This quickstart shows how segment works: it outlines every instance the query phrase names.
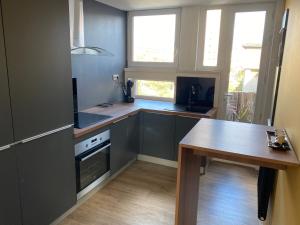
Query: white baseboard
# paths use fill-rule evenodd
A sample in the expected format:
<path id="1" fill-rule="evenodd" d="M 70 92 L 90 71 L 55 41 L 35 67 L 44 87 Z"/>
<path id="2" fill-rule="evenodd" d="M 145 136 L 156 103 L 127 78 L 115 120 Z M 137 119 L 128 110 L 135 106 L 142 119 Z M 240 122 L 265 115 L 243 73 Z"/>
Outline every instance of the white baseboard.
<path id="1" fill-rule="evenodd" d="M 178 166 L 178 165 L 177 161 L 173 161 L 159 158 L 145 155 L 141 154 L 139 154 L 137 158 L 137 160 L 148 162 L 161 165 L 170 167 L 177 168 Z"/>

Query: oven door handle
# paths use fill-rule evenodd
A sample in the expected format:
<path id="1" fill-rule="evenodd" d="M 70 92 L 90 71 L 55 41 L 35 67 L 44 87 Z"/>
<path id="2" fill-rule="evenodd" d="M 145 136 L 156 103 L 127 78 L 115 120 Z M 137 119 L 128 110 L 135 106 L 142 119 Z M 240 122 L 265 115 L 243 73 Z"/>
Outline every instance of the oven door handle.
<path id="1" fill-rule="evenodd" d="M 95 155 L 102 151 L 111 146 L 111 143 L 110 143 L 105 146 L 96 151 L 89 155 L 79 160 L 82 162 L 85 161 Z"/>

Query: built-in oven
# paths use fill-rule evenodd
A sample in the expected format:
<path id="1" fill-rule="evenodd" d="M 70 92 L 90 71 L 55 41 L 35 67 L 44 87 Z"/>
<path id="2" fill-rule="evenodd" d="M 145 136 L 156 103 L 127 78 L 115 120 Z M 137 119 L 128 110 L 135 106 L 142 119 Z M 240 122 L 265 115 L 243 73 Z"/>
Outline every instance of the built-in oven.
<path id="1" fill-rule="evenodd" d="M 110 148 L 111 144 L 110 139 L 110 130 L 107 130 L 99 134 L 83 141 L 75 145 L 76 174 L 77 196 L 78 199 L 86 194 L 110 176 Z"/>

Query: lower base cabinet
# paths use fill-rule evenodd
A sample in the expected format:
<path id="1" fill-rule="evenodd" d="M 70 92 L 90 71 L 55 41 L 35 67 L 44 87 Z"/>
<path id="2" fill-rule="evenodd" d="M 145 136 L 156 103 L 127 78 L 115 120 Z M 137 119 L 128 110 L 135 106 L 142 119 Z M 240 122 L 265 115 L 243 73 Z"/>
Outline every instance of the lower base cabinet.
<path id="1" fill-rule="evenodd" d="M 125 118 L 121 120 L 114 123 L 111 128 L 111 144 L 112 142 L 111 151 L 111 155 L 110 159 L 111 169 L 112 174 L 117 172 L 129 162 L 137 157 L 139 150 L 139 113 Z"/>
<path id="2" fill-rule="evenodd" d="M 174 161 L 178 161 L 178 150 L 180 142 L 184 137 L 199 121 L 199 119 L 190 117 L 180 116 L 166 115 L 157 113 L 142 113 L 141 143 L 141 154 Z"/>
<path id="3" fill-rule="evenodd" d="M 148 113 L 144 112 L 146 113 L 142 113 L 142 143 L 141 154 L 151 156 L 168 160 L 174 160 L 174 145 L 175 141 L 174 137 L 175 131 L 175 118 L 173 115 L 169 115 L 154 113 Z"/>
<path id="4" fill-rule="evenodd" d="M 15 146 L 17 154 L 17 159 L 19 172 L 20 188 L 23 225 L 48 225 L 72 207 L 76 202 L 75 166 L 73 139 L 73 129 L 69 129 L 26 143 Z"/>
<path id="5" fill-rule="evenodd" d="M 0 151 L 0 178 L 1 176 L 0 183 L 0 225 L 22 225 L 21 218 L 21 208 L 19 195 L 18 180 L 16 161 L 16 154 L 15 149 L 12 148 Z"/>
<path id="6" fill-rule="evenodd" d="M 180 116 L 176 116 L 175 125 L 175 131 L 176 129 L 175 136 L 175 143 L 174 154 L 175 158 L 173 158 L 177 161 L 178 160 L 178 156 L 179 144 L 180 142 L 188 133 L 199 121 L 199 119 L 187 117 Z"/>
<path id="7" fill-rule="evenodd" d="M 73 206 L 76 202 L 75 165 L 74 159 L 73 132 L 73 128 L 26 143 L 17 145 L 9 149 L 0 152 L 0 176 L 6 179 L 0 179 L 0 225 L 48 225 Z M 179 142 L 196 124 L 200 120 L 192 118 L 177 116 L 143 112 L 138 114 L 129 116 L 115 123 L 110 127 L 111 131 L 111 170 L 113 174 L 117 172 L 129 162 L 137 157 L 138 153 L 169 160 L 177 160 Z"/>

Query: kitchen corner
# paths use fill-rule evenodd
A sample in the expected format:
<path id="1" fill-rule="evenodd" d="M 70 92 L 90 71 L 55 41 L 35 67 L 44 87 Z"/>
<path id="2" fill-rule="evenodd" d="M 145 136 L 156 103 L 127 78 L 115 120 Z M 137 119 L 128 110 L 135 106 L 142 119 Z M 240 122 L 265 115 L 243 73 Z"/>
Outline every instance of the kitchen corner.
<path id="1" fill-rule="evenodd" d="M 169 102 L 157 101 L 150 100 L 136 99 L 134 103 L 127 103 L 121 102 L 110 105 L 112 106 L 105 107 L 97 106 L 84 110 L 84 112 L 89 113 L 103 115 L 107 115 L 111 116 L 111 117 L 100 122 L 92 125 L 88 127 L 81 129 L 74 129 L 74 138 L 76 139 L 93 132 L 104 127 L 112 124 L 119 120 L 138 113 L 143 112 L 153 113 L 167 115 L 172 115 L 198 119 L 205 118 L 216 118 L 217 108 L 213 108 L 204 114 L 193 112 L 189 112 L 177 106 L 173 103 Z"/>

